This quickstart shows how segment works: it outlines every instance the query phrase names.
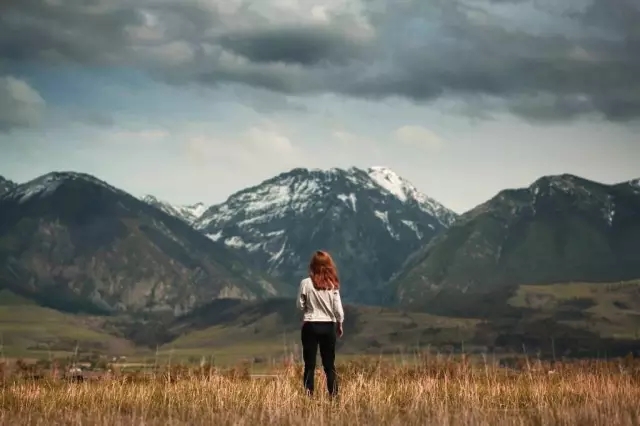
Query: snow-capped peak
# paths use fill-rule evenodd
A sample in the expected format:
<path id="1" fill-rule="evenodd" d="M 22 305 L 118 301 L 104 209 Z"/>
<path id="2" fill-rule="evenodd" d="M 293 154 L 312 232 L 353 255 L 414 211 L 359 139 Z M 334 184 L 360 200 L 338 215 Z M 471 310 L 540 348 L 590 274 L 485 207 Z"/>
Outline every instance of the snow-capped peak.
<path id="1" fill-rule="evenodd" d="M 407 189 L 412 188 L 406 181 L 390 169 L 382 166 L 375 166 L 369 168 L 367 171 L 368 175 L 379 185 L 394 195 L 402 201 L 407 201 L 408 197 L 407 193 Z"/>
<path id="2" fill-rule="evenodd" d="M 148 194 L 141 197 L 140 196 L 140 200 L 146 203 L 150 204 L 159 203 L 163 203 L 159 199 L 152 195 L 151 195 Z"/>
<path id="3" fill-rule="evenodd" d="M 403 202 L 414 201 L 419 204 L 424 211 L 440 219 L 445 226 L 450 226 L 457 216 L 441 204 L 435 200 L 427 196 L 416 188 L 413 184 L 400 176 L 388 167 L 380 166 L 374 166 L 367 169 L 367 173 L 372 180 L 378 185 L 396 197 Z"/>
<path id="4" fill-rule="evenodd" d="M 4 195 L 8 198 L 18 199 L 21 204 L 36 196 L 44 196 L 54 193 L 64 182 L 78 181 L 82 181 L 97 185 L 112 191 L 121 193 L 122 191 L 93 176 L 84 173 L 72 172 L 52 172 L 41 176 L 23 184 L 17 186 L 11 191 Z"/>
<path id="5" fill-rule="evenodd" d="M 414 250 L 430 241 L 447 227 L 456 218 L 455 214 L 421 193 L 411 184 L 386 167 L 313 169 L 298 168 L 279 174 L 253 186 L 234 193 L 224 202 L 209 208 L 193 226 L 209 238 L 239 252 L 253 263 L 287 281 L 293 282 L 297 279 L 307 254 L 319 247 L 340 252 L 344 262 L 348 262 L 345 280 L 364 287 L 380 285 Z M 374 270 L 370 278 L 357 275 L 363 270 Z M 361 290 L 351 290 L 355 294 Z"/>
<path id="6" fill-rule="evenodd" d="M 207 209 L 203 202 L 199 202 L 194 204 L 182 206 L 182 208 L 188 210 L 194 217 L 198 218 L 202 216 Z"/>
<path id="7" fill-rule="evenodd" d="M 174 205 L 158 198 L 152 195 L 146 195 L 140 197 L 140 200 L 157 208 L 158 208 L 168 214 L 178 218 L 190 224 L 192 224 L 202 216 L 207 209 L 205 205 L 201 202 L 190 205 Z"/>
<path id="8" fill-rule="evenodd" d="M 409 209 L 416 208 L 434 218 L 445 227 L 450 226 L 456 218 L 456 214 L 419 191 L 410 183 L 388 168 L 377 166 L 365 170 L 354 167 L 348 168 L 315 169 L 297 168 L 268 179 L 255 186 L 240 191 L 232 195 L 223 203 L 210 208 L 194 223 L 197 229 L 208 230 L 215 235 L 219 230 L 220 224 L 233 222 L 242 227 L 256 226 L 260 224 L 271 223 L 289 215 L 312 214 L 309 209 L 324 209 L 325 200 L 338 199 L 353 212 L 359 212 L 361 196 L 379 198 L 375 193 L 394 199 L 406 205 Z"/>

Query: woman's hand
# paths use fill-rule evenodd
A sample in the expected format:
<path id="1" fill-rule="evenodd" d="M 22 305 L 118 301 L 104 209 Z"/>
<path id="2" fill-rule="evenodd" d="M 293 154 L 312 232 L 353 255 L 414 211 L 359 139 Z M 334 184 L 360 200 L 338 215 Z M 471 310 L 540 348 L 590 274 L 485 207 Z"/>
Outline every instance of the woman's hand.
<path id="1" fill-rule="evenodd" d="M 343 336 L 343 325 L 342 323 L 338 323 L 337 328 L 337 337 L 340 338 Z"/>

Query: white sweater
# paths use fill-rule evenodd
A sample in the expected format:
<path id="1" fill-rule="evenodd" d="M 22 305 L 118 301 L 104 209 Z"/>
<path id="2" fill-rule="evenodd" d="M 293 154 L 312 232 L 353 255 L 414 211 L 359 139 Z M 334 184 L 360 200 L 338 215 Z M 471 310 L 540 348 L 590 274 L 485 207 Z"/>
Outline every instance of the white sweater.
<path id="1" fill-rule="evenodd" d="M 344 320 L 344 313 L 339 290 L 316 290 L 310 277 L 301 281 L 298 293 L 297 302 L 297 307 L 304 312 L 304 321 L 313 322 L 335 322 L 342 323 Z"/>

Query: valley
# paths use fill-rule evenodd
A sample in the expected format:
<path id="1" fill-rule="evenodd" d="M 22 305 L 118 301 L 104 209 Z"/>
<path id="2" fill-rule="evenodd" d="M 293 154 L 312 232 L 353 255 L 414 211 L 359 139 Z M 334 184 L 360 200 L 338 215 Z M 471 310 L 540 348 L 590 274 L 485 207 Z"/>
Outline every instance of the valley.
<path id="1" fill-rule="evenodd" d="M 535 286 L 520 286 L 505 307 L 495 306 L 500 315 L 485 317 L 453 317 L 381 307 L 345 305 L 345 337 L 338 343 L 341 355 L 370 355 L 376 357 L 410 357 L 423 352 L 483 354 L 503 356 L 514 353 L 527 353 L 548 358 L 564 356 L 624 356 L 628 352 L 637 350 L 640 327 L 640 280 L 620 283 L 576 283 Z M 260 364 L 299 356 L 300 349 L 299 338 L 300 317 L 293 299 L 277 298 L 261 301 L 245 301 L 237 299 L 219 299 L 182 317 L 175 318 L 85 315 L 65 313 L 38 306 L 32 302 L 3 291 L 0 302 L 0 331 L 3 337 L 3 354 L 9 357 L 45 358 L 73 356 L 75 351 L 127 357 L 132 362 L 198 362 L 203 357 L 224 365 L 245 361 Z"/>

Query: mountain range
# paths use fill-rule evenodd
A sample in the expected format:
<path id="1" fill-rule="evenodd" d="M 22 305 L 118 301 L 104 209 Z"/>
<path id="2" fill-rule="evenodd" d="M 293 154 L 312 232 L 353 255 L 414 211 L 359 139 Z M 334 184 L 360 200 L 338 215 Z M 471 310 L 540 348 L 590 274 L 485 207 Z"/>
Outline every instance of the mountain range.
<path id="1" fill-rule="evenodd" d="M 210 206 L 203 203 L 179 207 L 150 195 L 138 198 L 91 175 L 71 172 L 52 172 L 20 185 L 0 177 L 0 293 L 7 291 L 33 303 L 65 312 L 86 312 L 108 316 L 108 330 L 120 330 L 118 336 L 153 345 L 177 338 L 189 330 L 223 326 L 240 333 L 239 324 L 249 324 L 261 315 L 274 315 L 286 298 L 292 297 L 314 250 L 327 249 L 335 256 L 340 272 L 343 296 L 363 330 L 388 329 L 387 343 L 399 341 L 398 332 L 374 319 L 376 310 L 361 305 L 387 306 L 387 321 L 401 321 L 408 330 L 415 324 L 403 312 L 424 312 L 458 318 L 513 319 L 506 323 L 483 323 L 482 341 L 495 342 L 499 335 L 510 341 L 516 328 L 519 337 L 549 331 L 549 317 L 570 336 L 576 326 L 588 331 L 588 340 L 599 334 L 623 335 L 640 330 L 640 280 L 640 222 L 640 179 L 609 186 L 569 174 L 543 177 L 524 188 L 503 190 L 488 201 L 459 216 L 386 167 L 319 170 L 296 168 L 232 194 L 225 202 Z M 411 339 L 435 332 L 436 324 L 448 323 L 447 336 L 454 336 L 455 323 L 427 316 L 411 334 Z M 226 313 L 243 312 L 241 322 L 212 313 L 233 298 L 239 305 Z M 261 319 L 259 336 L 269 342 L 279 328 Z"/>
<path id="2" fill-rule="evenodd" d="M 188 206 L 175 206 L 150 195 L 137 198 L 90 175 L 71 172 L 53 172 L 19 185 L 3 179 L 3 192 L 0 198 L 0 257 L 0 285 L 21 295 L 42 301 L 48 306 L 64 309 L 103 312 L 171 312 L 178 315 L 217 298 L 231 297 L 247 299 L 292 295 L 306 272 L 309 256 L 317 249 L 330 250 L 339 265 L 345 300 L 365 304 L 388 304 L 385 283 L 410 254 L 453 223 L 456 215 L 387 168 L 373 167 L 365 170 L 355 168 L 322 170 L 294 169 L 234 194 L 224 203 L 207 208 L 201 203 Z"/>

